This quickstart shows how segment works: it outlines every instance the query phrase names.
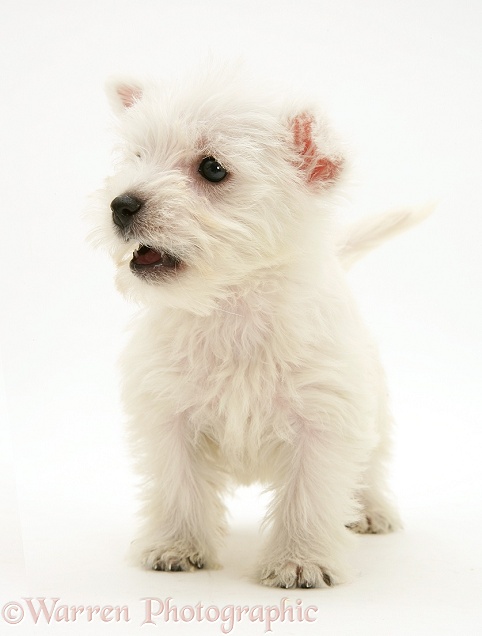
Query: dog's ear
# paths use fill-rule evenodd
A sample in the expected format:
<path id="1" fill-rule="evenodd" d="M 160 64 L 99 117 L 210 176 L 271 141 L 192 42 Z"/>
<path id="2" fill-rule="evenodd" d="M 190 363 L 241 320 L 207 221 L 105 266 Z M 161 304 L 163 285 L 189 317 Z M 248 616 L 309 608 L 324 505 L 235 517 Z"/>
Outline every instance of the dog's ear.
<path id="1" fill-rule="evenodd" d="M 115 113 L 119 114 L 132 107 L 142 98 L 143 90 L 139 82 L 136 81 L 115 79 L 113 78 L 106 82 L 105 90 L 111 106 Z"/>
<path id="2" fill-rule="evenodd" d="M 299 159 L 297 163 L 306 183 L 314 187 L 319 186 L 326 187 L 337 181 L 343 168 L 344 160 L 335 147 L 336 145 L 327 130 L 323 130 L 320 122 L 309 112 L 303 112 L 290 119 L 290 129 L 296 153 Z"/>

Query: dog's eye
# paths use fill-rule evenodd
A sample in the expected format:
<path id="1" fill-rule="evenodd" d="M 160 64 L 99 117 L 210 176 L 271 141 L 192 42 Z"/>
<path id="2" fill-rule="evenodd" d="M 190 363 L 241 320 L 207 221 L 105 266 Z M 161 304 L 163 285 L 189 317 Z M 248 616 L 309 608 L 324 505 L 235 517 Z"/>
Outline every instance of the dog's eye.
<path id="1" fill-rule="evenodd" d="M 206 157 L 201 161 L 198 172 L 206 179 L 211 182 L 219 182 L 223 180 L 228 174 L 226 170 L 215 158 L 211 157 Z"/>

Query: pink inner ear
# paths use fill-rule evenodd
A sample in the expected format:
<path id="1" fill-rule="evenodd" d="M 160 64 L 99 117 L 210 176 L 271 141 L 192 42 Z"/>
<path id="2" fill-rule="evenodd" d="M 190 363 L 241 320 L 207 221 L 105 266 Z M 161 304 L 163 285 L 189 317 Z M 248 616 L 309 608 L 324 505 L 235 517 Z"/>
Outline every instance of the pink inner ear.
<path id="1" fill-rule="evenodd" d="M 139 87 L 124 85 L 120 85 L 116 89 L 124 107 L 129 108 L 133 106 L 142 96 L 142 91 Z"/>
<path id="2" fill-rule="evenodd" d="M 338 176 L 341 168 L 341 163 L 336 163 L 328 159 L 319 159 L 316 163 L 310 174 L 309 173 L 308 182 L 316 181 L 320 180 L 325 181 L 331 181 L 335 180 Z"/>
<path id="3" fill-rule="evenodd" d="M 341 169 L 342 162 L 320 156 L 312 135 L 313 118 L 306 114 L 300 114 L 292 122 L 294 137 L 294 141 L 300 155 L 303 159 L 301 169 L 305 172 L 308 183 L 319 181 L 332 181 L 336 179 Z"/>

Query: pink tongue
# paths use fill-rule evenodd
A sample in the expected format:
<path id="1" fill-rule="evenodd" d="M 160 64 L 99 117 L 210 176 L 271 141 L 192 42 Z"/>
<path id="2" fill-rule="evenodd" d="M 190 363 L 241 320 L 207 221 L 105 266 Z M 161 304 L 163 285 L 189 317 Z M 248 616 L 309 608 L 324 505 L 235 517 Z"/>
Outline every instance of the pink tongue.
<path id="1" fill-rule="evenodd" d="M 135 262 L 142 265 L 148 265 L 156 263 L 162 261 L 162 254 L 159 253 L 149 248 L 142 247 L 135 259 Z"/>

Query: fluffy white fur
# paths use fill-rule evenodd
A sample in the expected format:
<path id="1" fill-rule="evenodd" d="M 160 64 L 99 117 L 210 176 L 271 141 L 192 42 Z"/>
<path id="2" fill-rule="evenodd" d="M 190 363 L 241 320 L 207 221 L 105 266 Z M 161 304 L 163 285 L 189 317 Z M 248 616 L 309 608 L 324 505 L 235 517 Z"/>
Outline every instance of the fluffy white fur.
<path id="1" fill-rule="evenodd" d="M 143 565 L 158 570 L 187 570 L 218 565 L 217 552 L 225 531 L 223 492 L 231 480 L 245 485 L 259 480 L 274 492 L 266 519 L 268 533 L 259 564 L 258 579 L 266 585 L 285 587 L 320 587 L 346 580 L 349 569 L 345 559 L 355 531 L 379 533 L 398 528 L 400 523 L 387 492 L 385 466 L 388 453 L 390 421 L 384 379 L 375 348 L 361 323 L 342 269 L 384 237 L 409 224 L 418 216 L 407 210 L 365 222 L 340 235 L 332 217 L 346 162 L 340 144 L 324 117 L 312 107 L 262 94 L 221 73 L 161 86 L 118 80 L 108 87 L 122 139 L 116 169 L 97 196 L 98 228 L 93 238 L 110 251 L 117 266 L 118 289 L 144 306 L 134 322 L 131 340 L 123 358 L 123 397 L 134 454 L 145 481 L 144 531 L 137 544 Z M 128 264 L 140 243 L 177 257 L 180 267 L 147 279 L 134 274 Z M 135 194 L 144 204 L 124 232 L 113 224 L 110 202 L 124 193 Z M 219 184 L 207 181 L 197 172 L 201 161 L 212 155 L 229 173 Z"/>

